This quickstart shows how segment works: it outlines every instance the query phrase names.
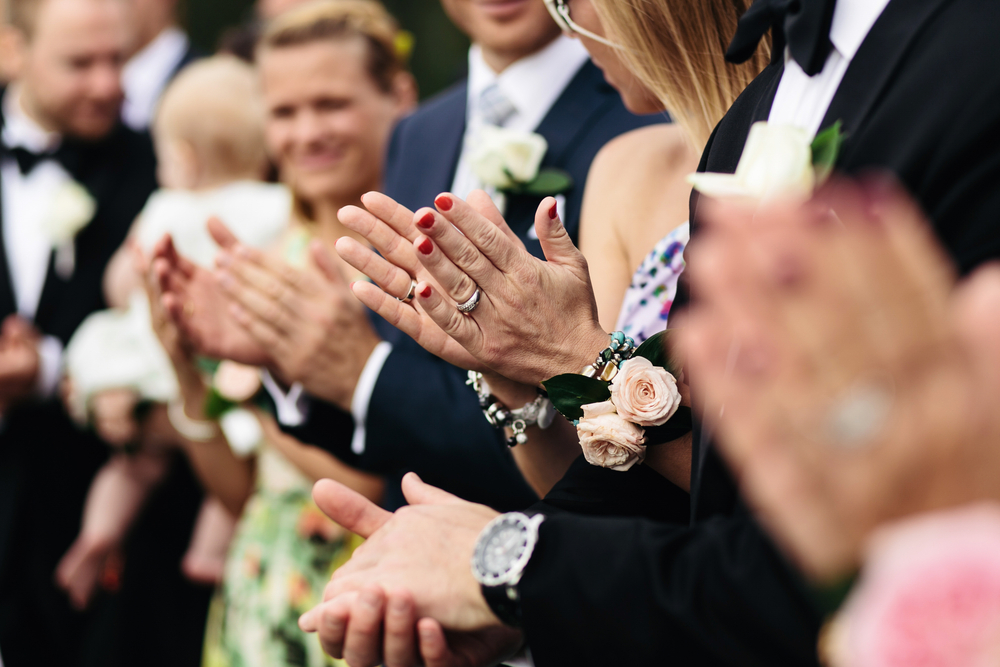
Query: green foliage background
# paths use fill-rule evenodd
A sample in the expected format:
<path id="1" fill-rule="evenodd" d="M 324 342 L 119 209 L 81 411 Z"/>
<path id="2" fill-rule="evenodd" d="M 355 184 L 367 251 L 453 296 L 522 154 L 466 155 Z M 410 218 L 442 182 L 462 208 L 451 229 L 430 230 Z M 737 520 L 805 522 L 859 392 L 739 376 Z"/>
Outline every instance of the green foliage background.
<path id="1" fill-rule="evenodd" d="M 412 68 L 420 86 L 421 97 L 426 98 L 448 86 L 465 73 L 468 39 L 458 31 L 446 17 L 438 0 L 383 0 L 384 4 L 406 30 L 415 35 L 415 46 L 412 61 Z M 213 52 L 220 35 L 228 27 L 240 24 L 252 15 L 252 0 L 182 0 L 182 13 L 185 25 L 194 43 L 206 52 Z"/>

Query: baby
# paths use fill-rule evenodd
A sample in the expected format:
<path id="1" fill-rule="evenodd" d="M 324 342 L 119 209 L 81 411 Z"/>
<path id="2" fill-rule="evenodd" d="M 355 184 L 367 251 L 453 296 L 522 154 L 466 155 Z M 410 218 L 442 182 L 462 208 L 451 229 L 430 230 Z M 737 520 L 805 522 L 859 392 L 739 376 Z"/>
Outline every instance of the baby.
<path id="1" fill-rule="evenodd" d="M 110 556 L 116 552 L 150 492 L 168 471 L 170 452 L 179 437 L 166 420 L 163 405 L 177 399 L 178 389 L 171 364 L 152 329 L 142 276 L 135 268 L 128 246 L 137 247 L 148 255 L 154 244 L 168 232 L 180 253 L 194 262 L 209 267 L 218 249 L 205 227 L 210 216 L 220 218 L 244 244 L 262 248 L 274 242 L 286 228 L 291 214 L 292 198 L 284 186 L 262 183 L 269 166 L 264 145 L 263 112 L 253 68 L 231 57 L 219 56 L 190 65 L 172 82 L 163 95 L 152 128 L 162 189 L 153 194 L 135 223 L 129 239 L 107 267 L 104 292 L 111 309 L 94 314 L 83 323 L 67 347 L 65 398 L 70 411 L 82 425 L 92 422 L 96 432 L 117 450 L 94 479 L 85 508 L 81 533 L 57 569 L 57 580 L 78 608 L 88 605 Z M 234 520 L 218 502 L 210 499 L 204 504 L 182 567 L 189 577 L 209 584 L 219 580 Z M 135 417 L 139 405 L 151 405 L 141 421 Z"/>

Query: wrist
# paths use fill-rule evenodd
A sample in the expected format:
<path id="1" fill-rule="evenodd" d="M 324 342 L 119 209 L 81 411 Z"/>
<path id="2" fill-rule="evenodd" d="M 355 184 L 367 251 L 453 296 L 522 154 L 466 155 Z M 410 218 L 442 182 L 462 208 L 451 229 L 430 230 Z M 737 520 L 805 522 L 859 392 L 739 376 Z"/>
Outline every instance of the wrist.
<path id="1" fill-rule="evenodd" d="M 608 346 L 609 334 L 595 321 L 593 326 L 584 331 L 577 337 L 571 353 L 565 360 L 561 367 L 542 380 L 546 380 L 555 375 L 566 373 L 579 374 L 584 367 L 593 363 L 598 354 Z"/>

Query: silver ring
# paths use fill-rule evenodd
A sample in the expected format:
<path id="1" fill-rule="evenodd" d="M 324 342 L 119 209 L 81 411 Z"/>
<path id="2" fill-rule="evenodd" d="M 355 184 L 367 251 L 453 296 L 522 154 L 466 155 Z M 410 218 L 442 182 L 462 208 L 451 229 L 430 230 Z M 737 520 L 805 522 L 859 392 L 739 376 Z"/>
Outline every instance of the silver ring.
<path id="1" fill-rule="evenodd" d="M 477 286 L 472 296 L 465 302 L 457 305 L 457 309 L 464 314 L 470 314 L 478 307 L 481 296 L 481 289 Z"/>
<path id="2" fill-rule="evenodd" d="M 827 414 L 824 426 L 825 434 L 828 440 L 841 447 L 852 449 L 863 447 L 871 443 L 887 424 L 894 404 L 894 386 L 890 379 L 879 377 L 865 379 L 856 383 L 842 394 L 835 402 Z"/>
<path id="3" fill-rule="evenodd" d="M 404 297 L 394 297 L 399 301 L 403 303 L 410 303 L 414 297 L 417 284 L 416 280 L 411 279 L 411 285 L 408 294 Z"/>

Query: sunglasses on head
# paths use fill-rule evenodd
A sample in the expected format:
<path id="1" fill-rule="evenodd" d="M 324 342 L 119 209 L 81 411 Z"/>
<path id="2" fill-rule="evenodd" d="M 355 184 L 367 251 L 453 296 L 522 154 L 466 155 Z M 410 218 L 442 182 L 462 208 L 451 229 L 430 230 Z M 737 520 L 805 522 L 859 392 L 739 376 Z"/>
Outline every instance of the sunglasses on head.
<path id="1" fill-rule="evenodd" d="M 544 0 L 546 6 L 553 19 L 560 28 L 564 32 L 583 36 L 612 48 L 621 49 L 622 47 L 580 26 L 574 22 L 570 15 L 570 9 L 565 0 Z"/>

